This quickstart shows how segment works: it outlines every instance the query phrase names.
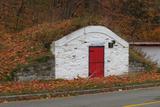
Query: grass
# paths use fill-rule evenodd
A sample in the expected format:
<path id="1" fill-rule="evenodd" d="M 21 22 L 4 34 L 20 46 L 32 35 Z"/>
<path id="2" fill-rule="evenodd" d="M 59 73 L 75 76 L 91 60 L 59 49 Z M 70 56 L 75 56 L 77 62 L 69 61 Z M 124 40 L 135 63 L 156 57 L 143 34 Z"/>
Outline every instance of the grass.
<path id="1" fill-rule="evenodd" d="M 53 55 L 43 55 L 45 56 L 33 57 L 29 57 L 28 60 L 29 63 L 44 63 L 53 58 Z"/>
<path id="2" fill-rule="evenodd" d="M 33 39 L 37 38 L 36 40 L 40 45 L 41 43 L 42 48 L 45 48 L 49 50 L 50 49 L 50 45 L 53 41 L 57 40 L 66 35 L 82 27 L 90 25 L 96 25 L 94 24 L 101 25 L 103 24 L 100 22 L 101 18 L 99 17 L 89 16 L 85 16 L 87 17 L 81 17 L 75 18 L 71 20 L 66 21 L 63 23 L 61 22 L 54 25 L 56 26 L 51 26 L 51 28 L 48 28 L 47 26 L 39 32 L 38 31 L 35 35 L 35 38 Z"/>
<path id="3" fill-rule="evenodd" d="M 157 72 L 159 72 L 160 74 L 160 68 L 159 66 Z"/>
<path id="4" fill-rule="evenodd" d="M 89 25 L 102 25 L 101 18 L 101 17 L 89 16 L 87 16 L 83 17 L 79 17 L 63 21 L 51 24 L 47 23 L 41 24 L 25 30 L 16 34 L 17 35 L 10 35 L 9 38 L 11 41 L 14 37 L 14 40 L 9 42 L 12 44 L 7 48 L 9 49 L 14 47 L 12 47 L 13 43 L 15 46 L 14 50 L 12 52 L 13 54 L 5 53 L 2 56 L 6 58 L 5 61 L 12 64 L 9 65 L 11 66 L 2 66 L 2 69 L 3 71 L 8 73 L 9 74 L 5 76 L 7 77 L 2 76 L 0 77 L 1 81 L 4 77 L 6 81 L 7 80 L 10 80 L 10 77 L 8 77 L 14 69 L 17 69 L 17 66 L 22 65 L 25 67 L 29 64 L 32 64 L 36 62 L 39 63 L 47 61 L 49 59 L 48 54 L 49 52 L 50 54 L 50 44 L 54 41 L 82 27 Z M 0 62 L 0 66 L 2 62 Z M 0 49 L 2 47 L 1 45 Z M 16 60 L 13 59 L 17 58 L 16 59 Z"/>
<path id="5" fill-rule="evenodd" d="M 149 71 L 147 72 L 152 71 L 156 69 L 157 69 L 157 65 L 153 62 L 149 59 L 151 58 L 149 58 L 143 53 L 136 50 L 132 48 L 130 48 L 129 55 L 129 61 L 131 62 L 135 62 L 140 63 L 145 67 L 145 71 Z"/>
<path id="6" fill-rule="evenodd" d="M 6 48 L 5 47 L 4 45 L 0 43 L 0 51 L 1 51 Z"/>
<path id="7" fill-rule="evenodd" d="M 14 37 L 14 40 L 13 41 L 9 41 L 9 43 L 11 43 L 9 47 L 6 48 L 11 49 L 14 47 L 11 45 L 15 45 L 13 52 L 12 50 L 12 54 L 10 54 L 11 52 L 7 51 L 3 55 L 3 57 L 7 58 L 5 60 L 6 62 L 11 63 L 9 67 L 7 64 L 5 66 L 1 66 L 3 62 L 1 60 L 0 65 L 0 66 L 5 73 L 11 73 L 16 66 L 20 66 L 18 64 L 24 65 L 30 63 L 28 64 L 32 64 L 36 62 L 39 63 L 47 61 L 49 59 L 48 54 L 50 51 L 50 44 L 54 41 L 61 38 L 66 35 L 76 30 L 85 26 L 92 25 L 106 25 L 103 18 L 99 16 L 93 16 L 85 15 L 87 16 L 73 18 L 59 22 L 53 23 L 46 23 L 40 24 L 31 28 L 27 29 L 23 31 L 10 36 L 9 35 L 9 40 L 12 40 Z M 152 70 L 153 67 L 152 66 L 153 64 L 141 57 L 143 57 L 143 56 L 133 51 L 130 51 L 131 56 L 132 55 L 130 59 L 133 60 L 142 62 L 146 67 L 147 71 Z M 0 50 L 2 46 L 0 46 Z M 1 76 L 0 78 L 1 80 Z"/>
<path id="8" fill-rule="evenodd" d="M 11 72 L 6 75 L 4 75 L 4 79 L 1 81 L 9 82 L 10 81 L 14 81 L 16 73 L 20 71 L 21 69 L 25 69 L 31 65 L 27 64 L 29 65 L 23 64 L 17 64 L 17 66 L 11 71 L 13 72 Z"/>
<path id="9" fill-rule="evenodd" d="M 17 64 L 17 66 L 11 71 L 13 72 L 11 72 L 7 75 L 5 75 L 4 81 L 14 81 L 15 77 L 15 75 L 17 72 L 21 72 L 21 71 L 26 69 L 34 65 L 41 64 L 39 63 L 44 63 L 51 59 L 52 58 L 54 57 L 52 56 L 48 54 L 48 55 L 41 56 L 37 57 L 32 57 L 28 58 L 28 64 Z"/>

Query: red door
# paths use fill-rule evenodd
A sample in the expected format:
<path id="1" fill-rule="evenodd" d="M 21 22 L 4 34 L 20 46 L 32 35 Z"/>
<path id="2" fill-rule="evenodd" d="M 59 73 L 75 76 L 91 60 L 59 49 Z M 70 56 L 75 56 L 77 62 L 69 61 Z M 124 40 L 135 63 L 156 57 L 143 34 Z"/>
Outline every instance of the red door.
<path id="1" fill-rule="evenodd" d="M 104 77 L 104 46 L 90 46 L 89 49 L 89 74 L 90 78 L 97 77 Z"/>

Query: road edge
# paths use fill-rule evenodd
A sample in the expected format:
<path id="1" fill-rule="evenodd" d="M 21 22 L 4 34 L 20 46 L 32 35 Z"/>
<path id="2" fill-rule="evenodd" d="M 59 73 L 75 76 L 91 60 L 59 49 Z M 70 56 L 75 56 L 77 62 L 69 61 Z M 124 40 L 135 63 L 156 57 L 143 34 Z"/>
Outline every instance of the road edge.
<path id="1" fill-rule="evenodd" d="M 54 92 L 37 93 L 25 94 L 14 95 L 6 96 L 0 96 L 0 103 L 10 102 L 15 101 L 21 101 L 30 100 L 43 99 L 47 99 L 60 97 L 75 96 L 77 95 L 92 94 L 98 93 L 109 92 L 119 91 L 128 90 L 136 89 L 147 88 L 160 86 L 160 82 L 157 83 L 147 83 L 135 85 L 130 85 L 120 86 L 108 88 L 95 89 L 81 90 L 68 91 Z"/>

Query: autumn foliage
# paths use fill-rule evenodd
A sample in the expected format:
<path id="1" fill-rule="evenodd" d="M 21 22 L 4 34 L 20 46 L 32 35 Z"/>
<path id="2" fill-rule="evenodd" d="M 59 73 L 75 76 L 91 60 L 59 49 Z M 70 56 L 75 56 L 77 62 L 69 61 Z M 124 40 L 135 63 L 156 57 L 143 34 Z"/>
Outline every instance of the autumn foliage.
<path id="1" fill-rule="evenodd" d="M 43 56 L 49 53 L 50 43 L 51 45 L 52 41 L 56 40 L 64 35 L 72 32 L 72 31 L 84 26 L 89 25 L 89 24 L 100 23 L 93 19 L 91 20 L 86 20 L 82 21 L 80 17 L 80 19 L 75 18 L 77 19 L 67 20 L 62 22 L 58 22 L 54 24 L 50 24 L 46 23 L 33 27 L 29 29 L 24 30 L 24 31 L 13 34 L 6 34 L 3 36 L 1 37 L 0 35 L 0 42 L 5 48 L 1 50 L 0 51 L 0 79 L 4 79 L 6 75 L 10 75 L 11 72 L 20 64 L 27 64 L 29 63 L 29 59 L 38 57 Z"/>
<path id="2" fill-rule="evenodd" d="M 3 84 L 2 82 L 0 85 L 0 91 L 1 95 L 12 94 L 22 94 L 27 93 L 44 92 L 48 92 L 53 91 L 51 92 L 62 91 L 80 90 L 90 89 L 105 88 L 106 88 L 118 86 L 131 85 L 135 84 L 139 84 L 147 82 L 160 81 L 160 74 L 158 73 L 153 72 L 151 73 L 140 73 L 132 75 L 121 76 L 110 76 L 106 78 L 101 78 L 87 79 L 79 78 L 81 79 L 69 80 L 61 80 L 41 81 L 23 82 L 10 82 Z"/>
<path id="3" fill-rule="evenodd" d="M 101 0 L 100 2 L 97 0 L 0 0 L 0 80 L 5 80 L 15 68 L 19 65 L 28 64 L 28 60 L 36 57 L 43 56 L 49 53 L 50 44 L 51 42 L 60 38 L 67 34 L 84 26 L 91 25 L 102 25 L 107 27 L 114 31 L 117 34 L 121 36 L 125 39 L 129 41 L 160 41 L 159 15 L 159 4 L 158 0 L 144 0 L 146 1 L 138 0 Z"/>

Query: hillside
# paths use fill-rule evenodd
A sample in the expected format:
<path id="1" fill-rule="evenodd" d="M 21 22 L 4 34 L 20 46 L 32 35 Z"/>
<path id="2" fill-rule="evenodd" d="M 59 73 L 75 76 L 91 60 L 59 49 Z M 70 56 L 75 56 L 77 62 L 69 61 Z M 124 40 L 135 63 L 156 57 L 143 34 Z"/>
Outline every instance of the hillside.
<path id="1" fill-rule="evenodd" d="M 101 0 L 100 2 L 97 0 L 42 0 L 1 0 L 0 3 L 0 79 L 5 79 L 6 75 L 10 75 L 14 68 L 20 65 L 29 63 L 36 58 L 50 54 L 49 47 L 51 42 L 60 38 L 64 35 L 69 33 L 84 26 L 91 25 L 103 25 L 109 28 L 124 38 L 129 41 L 160 41 L 160 13 L 159 0 L 148 0 L 144 1 L 134 0 Z"/>

